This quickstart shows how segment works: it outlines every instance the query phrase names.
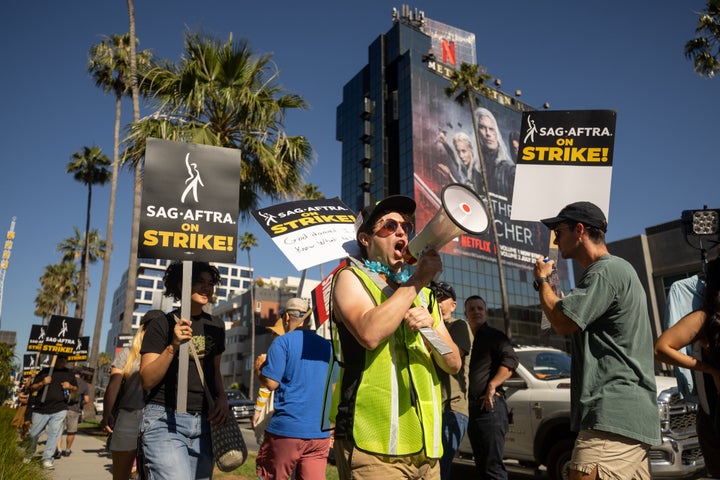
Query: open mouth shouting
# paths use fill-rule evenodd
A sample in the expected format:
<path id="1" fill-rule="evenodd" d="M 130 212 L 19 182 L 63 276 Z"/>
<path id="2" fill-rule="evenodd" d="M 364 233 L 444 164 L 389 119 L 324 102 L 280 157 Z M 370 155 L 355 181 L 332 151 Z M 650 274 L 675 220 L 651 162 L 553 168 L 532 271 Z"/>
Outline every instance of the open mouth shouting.
<path id="1" fill-rule="evenodd" d="M 407 246 L 407 241 L 403 239 L 400 239 L 394 243 L 394 255 L 396 259 L 400 259 L 404 258 L 404 256 Z"/>

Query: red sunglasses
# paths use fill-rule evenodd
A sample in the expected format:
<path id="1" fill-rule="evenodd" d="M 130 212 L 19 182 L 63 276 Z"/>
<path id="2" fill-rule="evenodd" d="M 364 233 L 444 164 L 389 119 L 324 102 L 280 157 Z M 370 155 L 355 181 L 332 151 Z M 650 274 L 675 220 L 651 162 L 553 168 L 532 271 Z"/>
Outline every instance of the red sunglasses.
<path id="1" fill-rule="evenodd" d="M 395 233 L 400 225 L 407 236 L 411 235 L 414 230 L 414 225 L 409 222 L 399 222 L 395 220 L 391 219 L 386 219 L 378 230 L 373 233 L 382 238 L 386 237 Z"/>

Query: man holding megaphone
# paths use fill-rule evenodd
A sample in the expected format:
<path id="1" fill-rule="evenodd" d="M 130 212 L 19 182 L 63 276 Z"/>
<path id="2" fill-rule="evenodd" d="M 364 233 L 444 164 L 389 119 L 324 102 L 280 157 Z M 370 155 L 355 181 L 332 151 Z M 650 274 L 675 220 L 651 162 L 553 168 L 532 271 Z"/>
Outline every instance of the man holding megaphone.
<path id="1" fill-rule="evenodd" d="M 340 478 L 440 478 L 439 461 L 442 455 L 442 411 L 440 386 L 433 358 L 440 369 L 452 374 L 457 373 L 462 365 L 459 351 L 444 325 L 437 302 L 427 285 L 442 271 L 442 262 L 435 248 L 427 248 L 418 259 L 412 277 L 404 270 L 409 239 L 414 229 L 415 202 L 407 196 L 394 195 L 364 209 L 358 214 L 355 226 L 357 241 L 361 251 L 360 258 L 350 258 L 349 265 L 335 274 L 332 292 L 332 324 L 334 329 L 334 348 L 342 370 L 335 389 L 338 399 L 334 404 L 335 434 L 334 452 Z M 448 347 L 444 355 L 423 338 L 420 329 L 437 337 Z"/>

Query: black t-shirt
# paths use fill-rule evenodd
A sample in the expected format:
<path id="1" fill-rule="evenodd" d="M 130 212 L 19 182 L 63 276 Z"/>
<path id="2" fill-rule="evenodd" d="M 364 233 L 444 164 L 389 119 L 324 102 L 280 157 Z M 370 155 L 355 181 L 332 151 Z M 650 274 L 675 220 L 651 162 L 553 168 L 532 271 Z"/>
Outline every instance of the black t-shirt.
<path id="1" fill-rule="evenodd" d="M 205 380 L 213 397 L 217 396 L 215 388 L 215 378 L 214 357 L 222 354 L 225 348 L 225 330 L 223 322 L 216 317 L 204 313 L 192 318 L 192 328 L 193 336 L 192 341 L 197 351 L 203 370 Z M 160 354 L 172 341 L 175 322 L 174 315 L 180 318 L 179 312 L 175 311 L 165 314 L 158 310 L 151 310 L 145 314 L 145 318 L 151 316 L 151 320 L 147 327 L 141 347 L 141 355 L 147 353 L 155 353 Z M 176 355 L 170 365 L 163 380 L 146 394 L 146 403 L 162 405 L 172 408 L 176 408 L 177 397 L 178 355 Z M 191 413 L 208 412 L 208 406 L 195 362 L 190 352 L 189 357 L 188 380 L 187 411 Z"/>
<path id="2" fill-rule="evenodd" d="M 32 410 L 36 413 L 50 414 L 59 412 L 63 410 L 67 410 L 68 406 L 63 392 L 62 383 L 68 381 L 72 386 L 77 386 L 77 382 L 73 372 L 66 368 L 54 368 L 51 375 L 52 380 L 47 387 L 47 392 L 44 402 L 41 400 L 45 387 L 41 387 L 37 392 L 37 396 L 35 397 Z M 34 384 L 42 382 L 44 378 L 50 374 L 50 370 L 46 368 L 41 371 L 35 378 Z"/>
<path id="3" fill-rule="evenodd" d="M 504 333 L 484 323 L 477 331 L 474 337 L 470 359 L 469 372 L 469 399 L 476 399 L 485 394 L 488 383 L 496 374 L 500 365 L 504 366 L 513 371 L 517 368 L 519 361 L 510 341 Z M 502 392 L 502 388 L 498 387 L 495 391 Z"/>

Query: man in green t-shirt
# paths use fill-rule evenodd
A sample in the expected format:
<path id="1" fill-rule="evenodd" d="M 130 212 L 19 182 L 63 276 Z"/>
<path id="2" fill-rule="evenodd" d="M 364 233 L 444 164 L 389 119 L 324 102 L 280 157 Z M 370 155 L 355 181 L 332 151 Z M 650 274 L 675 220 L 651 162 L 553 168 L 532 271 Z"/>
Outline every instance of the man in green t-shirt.
<path id="1" fill-rule="evenodd" d="M 627 261 L 609 254 L 605 241 L 607 223 L 604 213 L 591 202 L 575 202 L 564 207 L 557 216 L 541 220 L 554 234 L 554 242 L 563 258 L 575 260 L 585 269 L 574 290 L 561 300 L 547 282 L 553 273 L 554 263 L 538 257 L 535 265 L 533 285 L 539 292 L 542 309 L 557 333 L 571 336 L 572 359 L 571 378 L 571 427 L 578 435 L 570 464 L 570 480 L 621 479 L 650 480 L 648 453 L 651 445 L 660 444 L 659 420 L 654 373 L 653 342 L 645 292 L 633 268 Z"/>

